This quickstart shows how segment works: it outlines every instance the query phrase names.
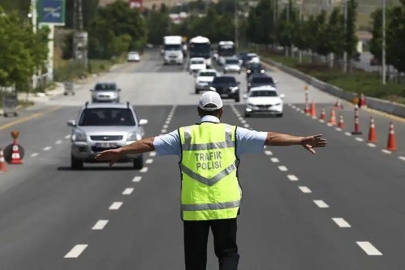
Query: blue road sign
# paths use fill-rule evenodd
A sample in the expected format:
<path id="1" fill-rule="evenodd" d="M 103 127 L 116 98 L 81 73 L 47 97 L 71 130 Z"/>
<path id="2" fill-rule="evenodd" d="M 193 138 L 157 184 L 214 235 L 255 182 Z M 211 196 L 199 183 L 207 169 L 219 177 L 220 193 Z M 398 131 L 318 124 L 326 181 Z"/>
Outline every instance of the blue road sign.
<path id="1" fill-rule="evenodd" d="M 65 0 L 38 0 L 38 13 L 39 17 L 38 19 L 38 23 L 45 24 L 60 25 L 64 25 L 65 23 L 65 9 L 66 7 Z"/>

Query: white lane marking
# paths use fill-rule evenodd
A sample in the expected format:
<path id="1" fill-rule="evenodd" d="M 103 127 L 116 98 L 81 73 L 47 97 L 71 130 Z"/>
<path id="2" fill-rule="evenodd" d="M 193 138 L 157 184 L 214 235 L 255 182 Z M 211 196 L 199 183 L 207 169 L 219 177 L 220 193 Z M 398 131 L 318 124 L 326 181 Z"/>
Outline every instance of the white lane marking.
<path id="1" fill-rule="evenodd" d="M 135 176 L 132 181 L 133 182 L 140 182 L 142 178 L 141 176 Z"/>
<path id="2" fill-rule="evenodd" d="M 288 170 L 287 167 L 284 166 L 280 166 L 278 167 L 280 171 L 287 171 Z"/>
<path id="3" fill-rule="evenodd" d="M 327 126 L 332 127 L 333 125 L 329 123 L 327 123 Z"/>
<path id="4" fill-rule="evenodd" d="M 333 221 L 341 228 L 349 228 L 352 226 L 342 218 L 332 218 Z"/>
<path id="5" fill-rule="evenodd" d="M 70 133 L 69 135 L 67 135 L 66 134 L 65 139 L 69 139 L 71 137 Z"/>
<path id="6" fill-rule="evenodd" d="M 156 156 L 156 152 L 150 152 L 149 154 L 151 157 Z"/>
<path id="7" fill-rule="evenodd" d="M 272 155 L 272 152 L 267 150 L 265 152 L 266 155 Z"/>
<path id="8" fill-rule="evenodd" d="M 405 157 L 401 156 L 398 157 L 398 158 L 403 161 L 405 161 Z"/>
<path id="9" fill-rule="evenodd" d="M 303 114 L 304 114 L 304 111 L 303 110 L 299 111 Z"/>
<path id="10" fill-rule="evenodd" d="M 371 143 L 366 144 L 370 147 L 376 147 L 376 145 L 372 143 Z"/>
<path id="11" fill-rule="evenodd" d="M 148 167 L 144 167 L 139 171 L 142 173 L 146 173 L 148 171 Z"/>
<path id="12" fill-rule="evenodd" d="M 64 259 L 65 258 L 76 258 L 80 256 L 82 252 L 86 249 L 88 245 L 86 244 L 79 244 L 75 246 L 65 255 Z"/>
<path id="13" fill-rule="evenodd" d="M 354 139 L 360 142 L 364 141 L 363 140 L 362 138 L 358 137 L 357 137 Z"/>
<path id="14" fill-rule="evenodd" d="M 279 159 L 277 158 L 271 158 L 271 161 L 274 163 L 278 163 L 279 161 Z"/>
<path id="15" fill-rule="evenodd" d="M 329 208 L 329 206 L 322 200 L 314 200 L 313 202 L 320 208 Z"/>
<path id="16" fill-rule="evenodd" d="M 107 224 L 110 221 L 106 220 L 98 220 L 96 224 L 93 226 L 92 230 L 100 230 L 104 229 L 104 228 Z"/>
<path id="17" fill-rule="evenodd" d="M 319 119 L 320 124 L 321 123 L 322 123 L 326 122 L 322 119 Z"/>
<path id="18" fill-rule="evenodd" d="M 165 124 L 168 125 L 170 124 L 170 120 L 166 120 Z"/>
<path id="19" fill-rule="evenodd" d="M 132 194 L 132 193 L 134 190 L 134 188 L 126 188 L 123 192 L 122 194 L 124 195 L 128 195 Z"/>
<path id="20" fill-rule="evenodd" d="M 392 152 L 388 150 L 384 149 L 381 151 L 386 154 L 391 154 Z"/>
<path id="21" fill-rule="evenodd" d="M 370 242 L 366 241 L 357 241 L 356 243 L 365 251 L 367 255 L 372 256 L 380 256 L 383 254 L 373 246 Z"/>
<path id="22" fill-rule="evenodd" d="M 145 163 L 148 164 L 149 164 L 153 163 L 153 159 L 147 159 Z"/>
<path id="23" fill-rule="evenodd" d="M 163 129 L 162 128 L 161 133 L 166 133 L 168 131 L 165 129 Z"/>
<path id="24" fill-rule="evenodd" d="M 54 143 L 56 144 L 61 144 L 62 142 L 62 140 L 59 140 Z"/>
<path id="25" fill-rule="evenodd" d="M 45 151 L 48 151 L 52 148 L 50 146 L 48 146 L 42 149 Z"/>
<path id="26" fill-rule="evenodd" d="M 342 129 L 338 127 L 334 128 L 337 130 L 335 131 L 342 131 Z"/>
<path id="27" fill-rule="evenodd" d="M 347 136 L 351 136 L 352 134 L 349 132 L 348 132 L 343 133 Z"/>
<path id="28" fill-rule="evenodd" d="M 290 181 L 298 181 L 298 178 L 294 175 L 287 175 L 287 177 L 288 177 Z"/>
<path id="29" fill-rule="evenodd" d="M 313 116 L 312 119 L 314 119 L 314 120 L 318 118 L 315 116 Z"/>
<path id="30" fill-rule="evenodd" d="M 243 119 L 239 121 L 241 121 L 241 123 L 245 124 L 246 122 L 247 121 Z"/>
<path id="31" fill-rule="evenodd" d="M 247 124 L 245 124 L 244 127 L 247 128 L 250 126 Z"/>
<path id="32" fill-rule="evenodd" d="M 163 125 L 163 128 L 166 129 L 168 128 L 168 125 L 164 124 L 166 125 Z"/>
<path id="33" fill-rule="evenodd" d="M 243 117 L 238 117 L 238 120 L 242 121 L 243 119 L 244 121 Z"/>
<path id="34" fill-rule="evenodd" d="M 299 189 L 304 193 L 311 193 L 312 192 L 308 187 L 304 186 L 299 186 Z"/>
<path id="35" fill-rule="evenodd" d="M 35 157 L 39 155 L 38 153 L 34 153 L 29 156 L 34 157 Z"/>
<path id="36" fill-rule="evenodd" d="M 116 210 L 120 209 L 121 205 L 122 207 L 123 202 L 113 202 L 109 208 L 109 210 Z"/>

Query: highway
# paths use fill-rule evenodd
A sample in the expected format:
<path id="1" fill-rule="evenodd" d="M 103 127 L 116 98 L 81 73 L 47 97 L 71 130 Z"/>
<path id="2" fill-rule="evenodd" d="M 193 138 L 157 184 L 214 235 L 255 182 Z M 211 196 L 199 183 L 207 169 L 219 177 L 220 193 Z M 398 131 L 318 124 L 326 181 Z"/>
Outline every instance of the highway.
<path id="1" fill-rule="evenodd" d="M 314 156 L 300 147 L 266 147 L 261 155 L 244 155 L 239 169 L 243 198 L 239 226 L 240 269 L 254 270 L 291 269 L 311 270 L 316 269 L 341 270 L 405 269 L 402 251 L 405 241 L 405 216 L 403 211 L 405 186 L 404 162 L 405 150 L 405 120 L 392 119 L 382 114 L 362 109 L 360 115 L 362 135 L 357 136 L 349 135 L 353 128 L 353 107 L 345 102 L 343 109 L 335 112 L 344 117 L 346 128 L 341 130 L 301 113 L 304 99 L 304 83 L 270 66 L 269 72 L 278 82 L 279 92 L 286 94 L 284 118 L 258 117 L 243 119 L 244 105 L 225 100 L 223 122 L 264 131 L 288 132 L 297 135 L 323 134 L 329 145 Z M 0 120 L 0 145 L 4 147 L 11 142 L 10 131 L 17 128 L 21 133 L 19 143 L 25 147 L 24 165 L 7 165 L 8 171 L 0 175 L 0 269 L 83 270 L 140 269 L 145 270 L 184 269 L 182 227 L 179 204 L 180 182 L 177 157 L 156 157 L 154 152 L 145 154 L 145 167 L 139 172 L 122 163 L 109 169 L 104 165 L 86 165 L 83 171 L 70 171 L 70 129 L 65 122 L 76 118 L 80 108 L 90 99 L 90 89 L 94 82 L 81 86 L 75 96 L 62 96 L 28 109 L 17 119 Z M 142 61 L 104 75 L 99 80 L 114 80 L 122 87 L 122 100 L 132 102 L 139 118 L 149 119 L 149 125 L 145 127 L 146 136 L 158 135 L 198 121 L 196 106 L 199 96 L 194 94 L 194 79 L 178 66 L 163 66 L 159 54 L 149 51 L 149 56 Z M 315 102 L 318 116 L 322 107 L 326 108 L 328 120 L 331 106 L 337 99 L 310 87 L 308 96 Z M 393 120 L 398 143 L 398 152 L 384 151 L 388 134 L 388 123 Z M 378 142 L 371 146 L 366 142 L 370 115 L 376 119 Z M 208 269 L 218 269 L 210 236 Z M 236 76 L 245 92 L 246 84 L 243 73 Z"/>

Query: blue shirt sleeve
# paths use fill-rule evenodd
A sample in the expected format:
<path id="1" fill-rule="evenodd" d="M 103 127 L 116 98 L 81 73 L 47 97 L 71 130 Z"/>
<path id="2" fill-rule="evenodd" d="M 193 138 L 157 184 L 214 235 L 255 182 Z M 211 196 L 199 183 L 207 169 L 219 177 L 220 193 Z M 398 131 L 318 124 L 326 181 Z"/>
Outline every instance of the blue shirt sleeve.
<path id="1" fill-rule="evenodd" d="M 239 158 L 242 154 L 249 153 L 259 153 L 263 152 L 264 147 L 267 136 L 267 132 L 261 132 L 249 129 L 239 127 L 238 126 L 236 130 L 237 150 L 237 155 Z"/>
<path id="2" fill-rule="evenodd" d="M 180 144 L 181 144 L 179 135 L 178 130 L 176 130 L 169 133 L 160 136 L 156 136 L 154 139 L 153 144 L 155 148 L 155 150 L 158 156 L 169 155 L 176 155 L 180 156 L 181 154 L 181 148 Z"/>

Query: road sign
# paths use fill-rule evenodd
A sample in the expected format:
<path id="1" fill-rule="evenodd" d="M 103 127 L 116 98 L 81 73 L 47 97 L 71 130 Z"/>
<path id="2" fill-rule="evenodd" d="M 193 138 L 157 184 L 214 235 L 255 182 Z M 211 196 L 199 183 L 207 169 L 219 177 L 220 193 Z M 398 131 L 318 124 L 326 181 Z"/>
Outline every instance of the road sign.
<path id="1" fill-rule="evenodd" d="M 66 5 L 65 0 L 38 0 L 38 22 L 41 24 L 56 25 L 61 26 L 65 25 L 65 15 Z"/>

